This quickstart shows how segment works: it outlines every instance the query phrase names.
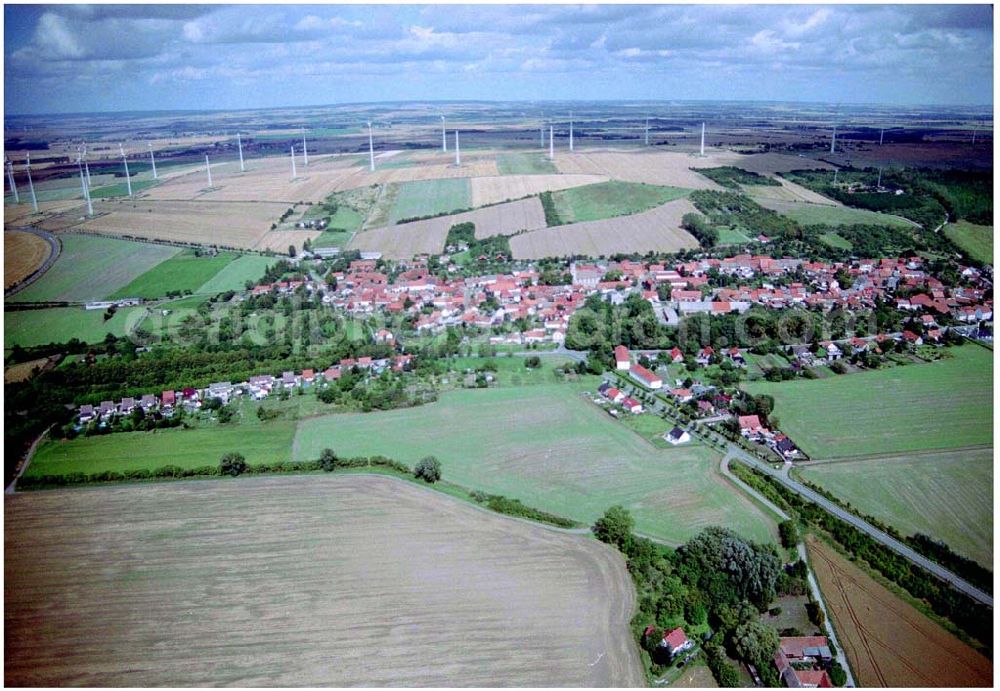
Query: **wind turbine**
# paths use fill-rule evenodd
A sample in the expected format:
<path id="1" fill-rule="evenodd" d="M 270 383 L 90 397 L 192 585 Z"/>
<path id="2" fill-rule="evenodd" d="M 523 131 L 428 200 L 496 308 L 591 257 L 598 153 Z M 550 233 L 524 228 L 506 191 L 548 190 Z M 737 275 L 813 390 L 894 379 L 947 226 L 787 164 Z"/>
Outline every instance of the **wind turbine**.
<path id="1" fill-rule="evenodd" d="M 303 164 L 306 168 L 308 165 L 308 156 L 306 140 L 306 135 L 304 127 L 302 129 L 303 153 L 304 160 Z"/>
<path id="2" fill-rule="evenodd" d="M 442 128 L 442 152 L 447 153 L 447 139 L 445 121 L 445 115 L 440 116 Z"/>
<path id="3" fill-rule="evenodd" d="M 241 173 L 245 172 L 245 168 L 241 140 L 240 134 L 238 131 L 237 135 L 239 155 L 240 163 L 240 167 Z"/>
<path id="4" fill-rule="evenodd" d="M 460 152 L 459 135 L 459 131 L 455 129 L 455 156 L 456 154 L 455 163 L 456 167 L 461 165 Z"/>
<path id="5" fill-rule="evenodd" d="M 36 213 L 38 212 L 38 207 L 37 200 L 30 171 L 30 153 L 26 152 L 26 161 L 25 168 L 29 184 L 29 187 L 32 199 L 33 208 Z"/>
<path id="6" fill-rule="evenodd" d="M 10 185 L 14 198 L 15 204 L 19 204 L 19 198 L 13 173 L 13 165 L 11 161 L 7 158 L 6 165 Z"/>
<path id="7" fill-rule="evenodd" d="M 78 154 L 78 165 L 80 173 L 81 182 L 84 198 L 87 202 L 88 216 L 93 216 L 93 208 L 88 186 L 84 171 L 82 155 Z"/>
<path id="8" fill-rule="evenodd" d="M 86 179 L 87 190 L 92 189 L 92 182 L 89 170 L 89 165 L 86 157 L 87 155 L 86 143 L 84 141 L 82 148 L 82 154 L 84 170 L 85 175 Z"/>
<path id="9" fill-rule="evenodd" d="M 838 125 L 834 125 L 831 142 L 830 151 L 831 154 L 835 153 L 837 127 Z"/>
<path id="10" fill-rule="evenodd" d="M 570 115 L 569 132 L 569 150 L 572 152 L 574 149 L 574 143 L 573 120 L 573 114 L 571 111 Z"/>
<path id="11" fill-rule="evenodd" d="M 544 120 L 540 124 L 540 147 L 543 151 L 545 147 L 544 138 Z"/>
<path id="12" fill-rule="evenodd" d="M 291 162 L 292 180 L 295 180 L 297 176 L 296 172 L 295 159 L 294 145 L 292 145 L 290 149 L 291 151 Z"/>
<path id="13" fill-rule="evenodd" d="M 703 121 L 701 131 L 700 152 L 700 156 L 705 157 L 705 123 Z"/>
<path id="14" fill-rule="evenodd" d="M 370 164 L 370 172 L 375 172 L 375 165 L 373 145 L 373 139 L 372 124 L 370 120 L 367 123 L 369 131 L 369 142 Z"/>
<path id="15" fill-rule="evenodd" d="M 877 181 L 876 190 L 880 189 L 881 187 L 882 167 L 880 166 L 878 170 L 878 177 Z"/>
<path id="16" fill-rule="evenodd" d="M 549 160 L 554 160 L 554 148 L 553 129 L 554 129 L 552 125 L 550 125 L 549 132 Z"/>
<path id="17" fill-rule="evenodd" d="M 644 143 L 645 146 L 649 146 L 649 119 L 648 116 L 645 120 L 645 124 Z"/>
<path id="18" fill-rule="evenodd" d="M 974 146 L 976 142 L 977 126 L 975 125 L 973 126 L 972 139 L 972 145 Z"/>
<path id="19" fill-rule="evenodd" d="M 127 164 L 127 158 L 123 149 L 123 145 L 120 143 L 120 152 L 122 156 L 126 175 L 128 192 L 128 195 L 131 199 L 132 195 L 132 190 L 129 171 Z"/>
<path id="20" fill-rule="evenodd" d="M 883 126 L 880 130 L 880 136 L 879 145 L 882 146 L 884 138 L 884 133 L 885 129 Z"/>
<path id="21" fill-rule="evenodd" d="M 208 183 L 208 188 L 212 188 L 213 186 L 211 172 L 210 164 L 208 154 L 205 155 L 206 168 Z"/>
<path id="22" fill-rule="evenodd" d="M 147 142 L 149 150 L 151 160 L 152 170 L 154 180 L 157 179 L 157 171 L 156 169 L 154 153 L 152 148 L 151 143 Z"/>

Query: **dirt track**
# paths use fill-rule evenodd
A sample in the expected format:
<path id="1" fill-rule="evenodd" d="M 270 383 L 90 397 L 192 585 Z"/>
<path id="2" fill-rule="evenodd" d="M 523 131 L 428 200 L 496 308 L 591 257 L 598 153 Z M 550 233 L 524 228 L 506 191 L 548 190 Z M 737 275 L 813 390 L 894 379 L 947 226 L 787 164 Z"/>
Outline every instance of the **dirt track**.
<path id="1" fill-rule="evenodd" d="M 818 539 L 808 538 L 807 543 L 812 564 L 831 613 L 836 630 L 860 685 L 872 687 L 987 687 L 992 686 L 992 663 L 894 594 Z"/>
<path id="2" fill-rule="evenodd" d="M 11 685 L 342 686 L 637 686 L 644 682 L 637 652 L 628 630 L 635 594 L 620 555 L 593 539 L 563 534 L 482 511 L 446 496 L 389 478 L 351 475 L 250 478 L 30 493 L 5 498 L 5 679 Z"/>

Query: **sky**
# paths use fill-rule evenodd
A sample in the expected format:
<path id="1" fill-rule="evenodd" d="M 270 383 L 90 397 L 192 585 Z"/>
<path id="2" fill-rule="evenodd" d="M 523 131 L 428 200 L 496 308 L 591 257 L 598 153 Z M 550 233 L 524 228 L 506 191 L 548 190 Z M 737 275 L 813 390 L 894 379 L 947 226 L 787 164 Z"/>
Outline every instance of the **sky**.
<path id="1" fill-rule="evenodd" d="M 993 105 L 993 7 L 983 5 L 309 5 L 14 5 L 4 6 L 5 110 L 12 114 L 111 111 L 239 109 L 405 100 L 738 100 L 925 105 Z"/>

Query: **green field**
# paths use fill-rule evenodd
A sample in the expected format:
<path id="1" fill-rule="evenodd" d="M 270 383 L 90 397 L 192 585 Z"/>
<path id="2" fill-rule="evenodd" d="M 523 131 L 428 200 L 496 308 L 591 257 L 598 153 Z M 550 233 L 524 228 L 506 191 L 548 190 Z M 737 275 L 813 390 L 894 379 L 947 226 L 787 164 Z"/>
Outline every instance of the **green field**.
<path id="1" fill-rule="evenodd" d="M 231 450 L 243 453 L 249 463 L 271 463 L 281 460 L 288 460 L 295 425 L 294 421 L 276 420 L 262 425 L 218 425 L 188 430 L 163 430 L 152 432 L 131 432 L 77 439 L 69 441 L 50 441 L 39 448 L 27 472 L 29 476 L 57 475 L 75 472 L 93 473 L 106 470 L 115 471 L 144 468 L 151 470 L 167 465 L 189 468 L 218 464 L 220 457 Z"/>
<path id="2" fill-rule="evenodd" d="M 104 299 L 149 270 L 178 254 L 181 249 L 162 245 L 75 234 L 59 234 L 62 245 L 62 252 L 53 266 L 36 282 L 9 299 L 16 302 L 71 301 L 91 301 Z"/>
<path id="3" fill-rule="evenodd" d="M 126 182 L 119 182 L 115 184 L 101 187 L 92 188 L 91 193 L 91 199 L 97 199 L 115 197 L 123 197 L 128 196 L 128 186 Z M 132 178 L 131 185 L 133 195 L 143 190 L 159 184 L 159 180 L 146 180 Z"/>
<path id="4" fill-rule="evenodd" d="M 973 224 L 965 221 L 959 221 L 947 224 L 944 229 L 945 235 L 972 258 L 984 263 L 993 264 L 993 227 Z"/>
<path id="5" fill-rule="evenodd" d="M 841 206 L 802 203 L 776 204 L 771 207 L 781 214 L 803 225 L 828 225 L 832 226 L 857 224 L 878 225 L 901 228 L 913 228 L 915 224 L 896 216 L 860 209 Z"/>
<path id="6" fill-rule="evenodd" d="M 15 345 L 28 346 L 43 345 L 52 342 L 62 343 L 75 338 L 87 343 L 96 343 L 102 341 L 108 332 L 118 336 L 124 336 L 127 328 L 133 326 L 135 321 L 129 317 L 136 312 L 136 319 L 147 312 L 146 308 L 139 307 L 119 309 L 109 321 L 103 321 L 104 310 L 85 310 L 81 307 L 62 307 L 38 310 L 4 311 L 4 324 L 5 350 Z"/>
<path id="7" fill-rule="evenodd" d="M 161 297 L 172 291 L 188 290 L 195 291 L 208 282 L 238 257 L 232 253 L 220 253 L 214 256 L 196 256 L 194 250 L 185 250 L 168 260 L 157 265 L 115 292 L 113 297 L 130 297 L 153 298 Z"/>
<path id="8" fill-rule="evenodd" d="M 517 153 L 499 154 L 496 159 L 497 168 L 501 175 L 531 174 L 557 174 L 558 170 L 553 162 L 547 159 L 542 152 L 535 153 Z"/>
<path id="9" fill-rule="evenodd" d="M 992 443 L 992 351 L 976 345 L 964 345 L 947 351 L 954 356 L 934 362 L 845 375 L 821 380 L 796 380 L 784 382 L 754 382 L 743 385 L 751 394 L 769 394 L 775 398 L 774 415 L 779 419 L 780 427 L 813 459 L 959 447 Z"/>
<path id="10" fill-rule="evenodd" d="M 437 215 L 471 208 L 471 186 L 468 178 L 445 179 L 407 182 L 398 184 L 395 198 L 389 217 L 390 223 L 396 223 L 402 219 Z"/>
<path id="11" fill-rule="evenodd" d="M 827 232 L 820 235 L 819 240 L 830 247 L 841 249 L 850 250 L 853 248 L 853 244 L 848 240 L 835 232 Z"/>
<path id="12" fill-rule="evenodd" d="M 350 240 L 356 232 L 352 231 L 344 231 L 339 230 L 335 231 L 323 231 L 311 244 L 314 248 L 337 247 L 344 247 Z"/>
<path id="13" fill-rule="evenodd" d="M 261 278 L 268 268 L 277 262 L 277 258 L 255 255 L 241 255 L 226 265 L 212 277 L 193 292 L 201 294 L 214 294 L 230 290 L 244 290 L 246 281 L 257 281 Z"/>
<path id="14" fill-rule="evenodd" d="M 325 446 L 345 455 L 381 454 L 412 464 L 430 453 L 440 458 L 445 478 L 468 487 L 518 498 L 530 505 L 590 524 L 612 504 L 620 503 L 632 510 L 639 531 L 673 542 L 681 542 L 708 525 L 725 525 L 758 540 L 773 539 L 771 521 L 717 475 L 718 457 L 704 447 L 695 445 L 660 451 L 579 394 L 580 386 L 558 384 L 511 388 L 444 392 L 439 402 L 412 409 L 366 414 L 336 414 L 301 421 L 295 438 L 293 460 L 316 458 Z"/>
<path id="15" fill-rule="evenodd" d="M 610 181 L 553 192 L 552 197 L 561 220 L 565 223 L 599 220 L 641 212 L 686 196 L 690 191 L 678 188 L 619 181 Z"/>
<path id="16" fill-rule="evenodd" d="M 883 457 L 822 464 L 800 468 L 801 477 L 829 490 L 838 497 L 849 502 L 862 512 L 889 523 L 905 534 L 922 533 L 943 541 L 958 552 L 990 568 L 993 562 L 993 448 L 978 448 Z"/>
<path id="17" fill-rule="evenodd" d="M 750 242 L 750 238 L 740 231 L 727 227 L 722 227 L 718 229 L 719 231 L 719 238 L 717 244 L 721 245 L 734 244 L 741 244 Z"/>

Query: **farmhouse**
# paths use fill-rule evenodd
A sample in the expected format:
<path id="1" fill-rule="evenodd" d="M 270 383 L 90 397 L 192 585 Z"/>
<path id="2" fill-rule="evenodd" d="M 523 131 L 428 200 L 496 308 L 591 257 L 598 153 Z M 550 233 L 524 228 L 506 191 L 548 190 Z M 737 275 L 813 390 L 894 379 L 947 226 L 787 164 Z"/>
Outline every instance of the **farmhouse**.
<path id="1" fill-rule="evenodd" d="M 638 364 L 633 364 L 629 370 L 630 375 L 636 380 L 645 386 L 652 389 L 660 389 L 663 385 L 662 379 L 646 368 Z"/>
<path id="2" fill-rule="evenodd" d="M 674 446 L 686 443 L 690 441 L 690 434 L 686 431 L 677 426 L 676 426 L 668 432 L 664 434 L 663 438 Z"/>
<path id="3" fill-rule="evenodd" d="M 640 402 L 631 397 L 626 397 L 622 400 L 621 404 L 626 410 L 634 414 L 642 414 L 643 408 Z"/>
<path id="4" fill-rule="evenodd" d="M 624 345 L 615 346 L 614 352 L 616 363 L 616 369 L 620 371 L 628 371 L 631 365 L 629 351 Z"/>
<path id="5" fill-rule="evenodd" d="M 688 638 L 682 628 L 679 627 L 665 633 L 659 646 L 666 649 L 669 655 L 674 656 L 691 648 L 693 644 Z"/>
<path id="6" fill-rule="evenodd" d="M 755 435 L 761 432 L 763 428 L 757 415 L 749 415 L 747 416 L 739 416 L 738 420 L 741 433 L 745 436 Z"/>

